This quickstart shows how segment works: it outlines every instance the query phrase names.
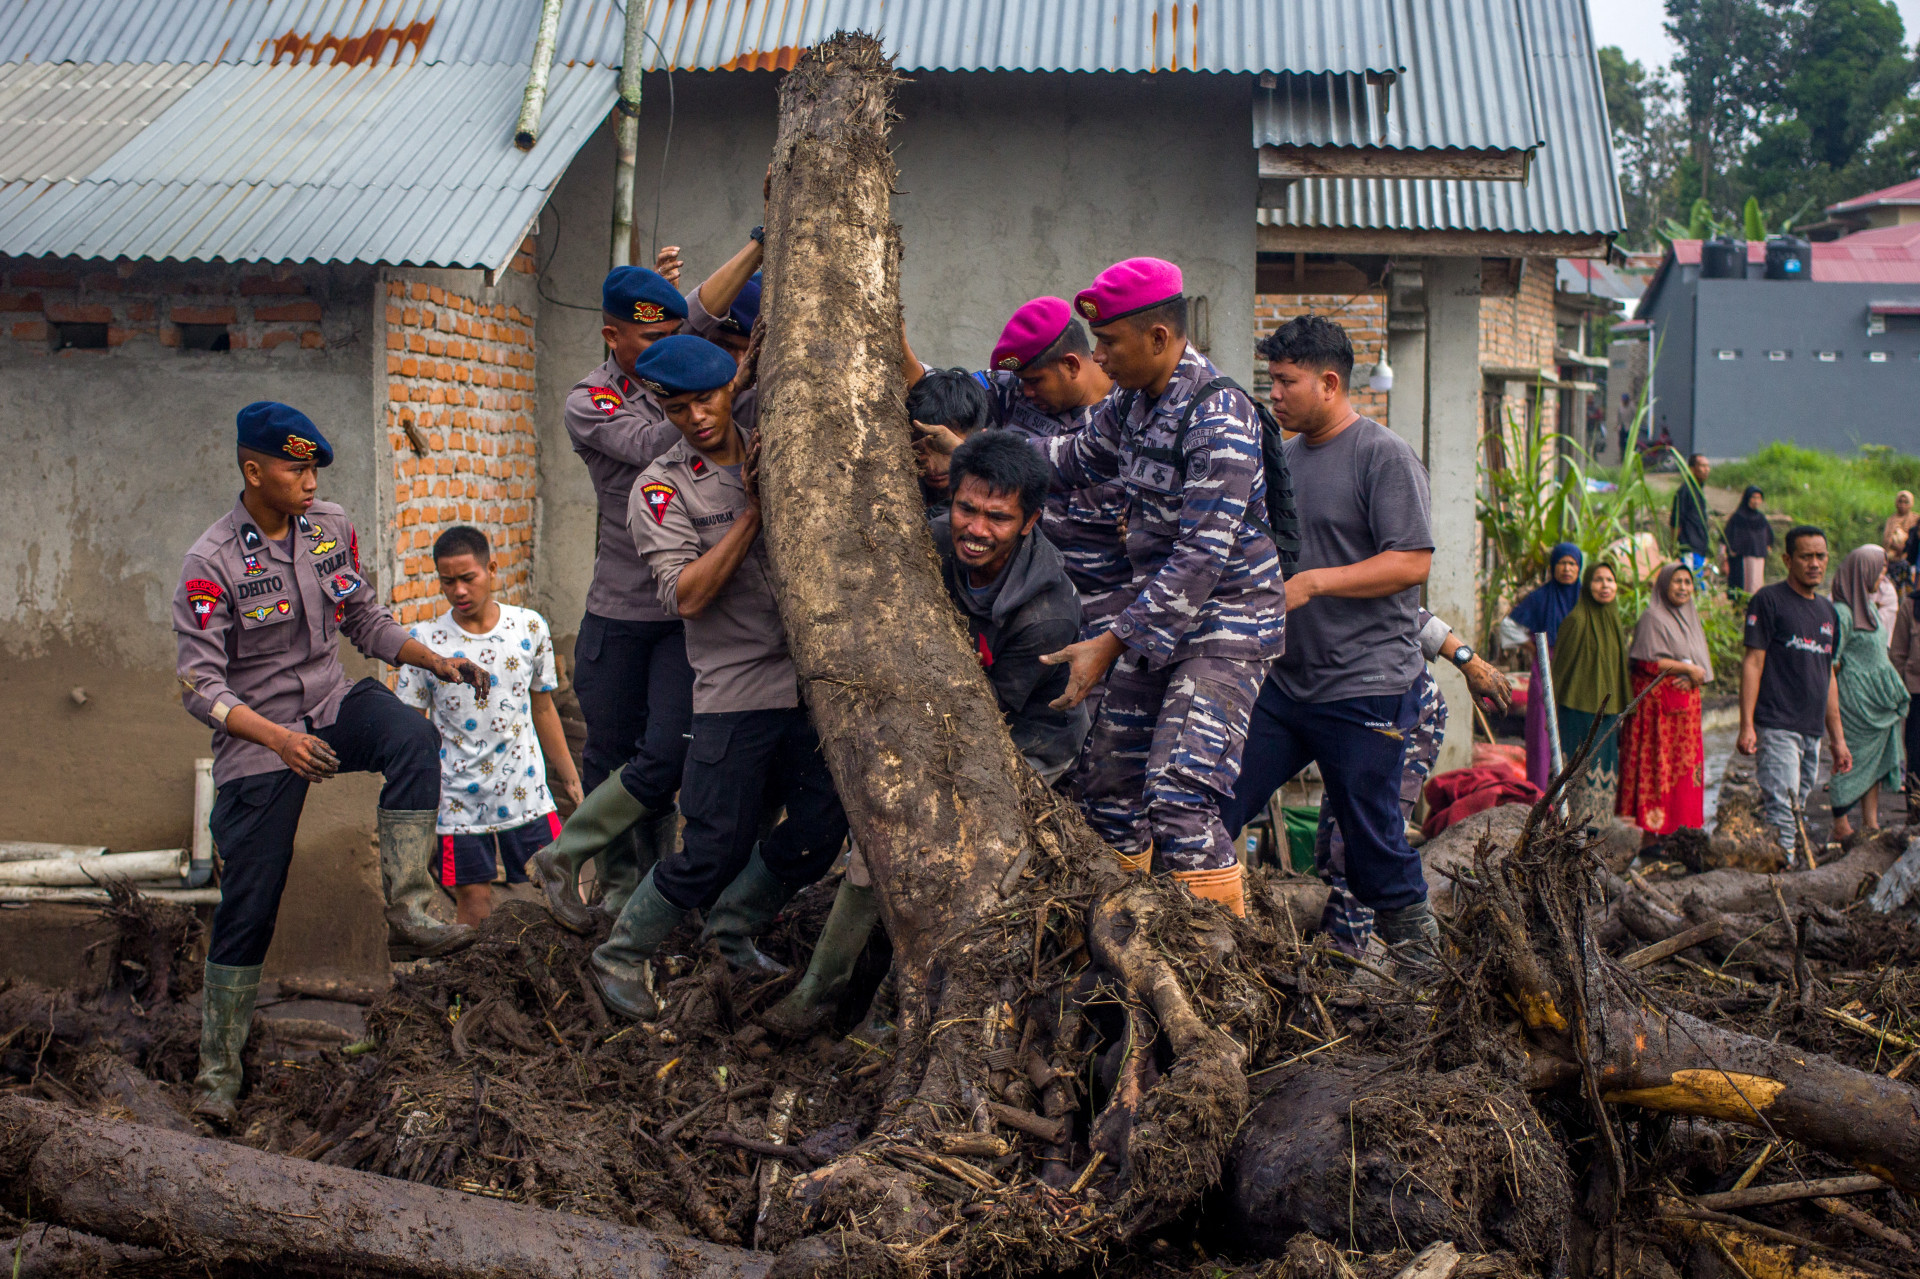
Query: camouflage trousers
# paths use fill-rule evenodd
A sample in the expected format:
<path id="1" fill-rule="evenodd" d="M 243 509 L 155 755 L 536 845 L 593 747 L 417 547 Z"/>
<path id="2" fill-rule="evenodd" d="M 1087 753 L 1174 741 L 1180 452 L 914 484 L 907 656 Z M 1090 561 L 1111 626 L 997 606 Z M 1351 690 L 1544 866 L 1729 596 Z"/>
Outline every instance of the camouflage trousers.
<path id="1" fill-rule="evenodd" d="M 1330 808 L 1322 805 L 1315 844 L 1316 872 L 1331 888 L 1319 927 L 1339 948 L 1357 956 L 1364 951 L 1372 934 L 1374 912 L 1352 895 L 1346 880 L 1345 843 Z M 1430 672 L 1424 670 L 1416 684 L 1419 700 L 1418 719 L 1409 734 L 1403 766 L 1400 796 L 1403 813 L 1410 821 L 1424 784 L 1431 773 L 1447 728 L 1448 706 Z"/>
<path id="2" fill-rule="evenodd" d="M 1141 655 L 1130 650 L 1115 663 L 1106 680 L 1106 691 L 1069 786 L 1092 828 L 1122 856 L 1138 856 L 1151 845 L 1155 872 L 1226 868 L 1236 864 L 1235 849 L 1220 819 L 1220 804 L 1233 794 L 1254 702 L 1267 672 L 1267 661 L 1196 657 L 1156 670 L 1149 669 Z"/>

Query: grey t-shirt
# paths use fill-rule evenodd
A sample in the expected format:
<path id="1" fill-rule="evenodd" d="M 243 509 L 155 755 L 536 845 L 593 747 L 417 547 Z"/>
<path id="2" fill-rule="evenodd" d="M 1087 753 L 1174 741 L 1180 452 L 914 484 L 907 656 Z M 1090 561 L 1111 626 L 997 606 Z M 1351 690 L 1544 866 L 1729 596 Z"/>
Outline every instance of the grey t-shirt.
<path id="1" fill-rule="evenodd" d="M 1284 443 L 1284 450 L 1301 519 L 1302 548 L 1296 571 L 1356 564 L 1387 550 L 1432 550 L 1428 475 L 1410 446 L 1379 423 L 1362 416 L 1326 444 L 1310 448 L 1298 437 Z M 1387 597 L 1363 600 L 1319 596 L 1287 614 L 1285 653 L 1275 662 L 1271 676 L 1282 691 L 1298 702 L 1321 703 L 1370 696 L 1400 695 L 1413 685 L 1423 665 L 1418 636 L 1419 588 L 1410 588 Z"/>

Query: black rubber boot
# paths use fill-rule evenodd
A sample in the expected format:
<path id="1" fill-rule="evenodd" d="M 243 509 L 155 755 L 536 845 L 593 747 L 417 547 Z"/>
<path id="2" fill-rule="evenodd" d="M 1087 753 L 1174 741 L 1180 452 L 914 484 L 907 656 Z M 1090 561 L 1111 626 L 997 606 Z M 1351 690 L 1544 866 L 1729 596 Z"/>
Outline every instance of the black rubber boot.
<path id="1" fill-rule="evenodd" d="M 263 965 L 229 966 L 208 962 L 205 966 L 200 1064 L 192 1112 L 230 1130 L 237 1118 L 236 1102 L 243 1080 L 242 1055 L 248 1036 Z"/>
<path id="2" fill-rule="evenodd" d="M 592 932 L 595 920 L 580 898 L 578 880 L 580 870 L 587 860 L 618 840 L 629 827 L 653 814 L 621 785 L 618 773 L 613 773 L 589 793 L 564 824 L 560 836 L 527 861 L 528 878 L 542 890 L 551 913 L 562 926 L 582 936 Z"/>
<path id="3" fill-rule="evenodd" d="M 1440 975 L 1438 948 L 1440 931 L 1428 901 L 1423 899 L 1407 907 L 1377 911 L 1375 921 L 1376 931 L 1394 955 L 1396 968 L 1404 971 L 1418 982 L 1432 981 Z"/>
<path id="4" fill-rule="evenodd" d="M 755 977 L 771 977 L 785 975 L 790 969 L 760 952 L 753 939 L 762 934 L 801 886 L 792 885 L 768 871 L 757 844 L 746 866 L 723 891 L 706 913 L 701 942 L 713 942 L 733 969 Z"/>
<path id="5" fill-rule="evenodd" d="M 590 976 L 608 1009 L 631 1020 L 648 1020 L 660 1014 L 651 961 L 654 954 L 688 913 L 665 898 L 656 888 L 650 871 L 625 905 L 606 942 L 595 949 L 589 961 Z"/>
<path id="6" fill-rule="evenodd" d="M 825 1026 L 836 1011 L 879 914 L 872 889 L 859 887 L 843 880 L 805 972 L 796 986 L 782 1000 L 760 1016 L 758 1023 L 774 1034 L 789 1040 L 805 1039 Z"/>

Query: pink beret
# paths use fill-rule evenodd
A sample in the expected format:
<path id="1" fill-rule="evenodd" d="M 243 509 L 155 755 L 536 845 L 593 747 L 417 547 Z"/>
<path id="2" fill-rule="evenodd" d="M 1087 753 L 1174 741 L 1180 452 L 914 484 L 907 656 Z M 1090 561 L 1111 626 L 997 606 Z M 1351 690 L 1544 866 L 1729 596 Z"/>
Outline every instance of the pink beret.
<path id="1" fill-rule="evenodd" d="M 1132 313 L 1164 303 L 1183 295 L 1183 278 L 1180 269 L 1172 263 L 1160 259 L 1140 257 L 1119 262 L 1100 273 L 1091 286 L 1075 296 L 1075 309 L 1092 325 L 1102 325 Z"/>
<path id="2" fill-rule="evenodd" d="M 1032 300 L 1018 308 L 1009 320 L 992 352 L 991 367 L 996 370 L 1018 371 L 1053 345 L 1073 322 L 1072 312 L 1064 299 L 1046 295 Z"/>

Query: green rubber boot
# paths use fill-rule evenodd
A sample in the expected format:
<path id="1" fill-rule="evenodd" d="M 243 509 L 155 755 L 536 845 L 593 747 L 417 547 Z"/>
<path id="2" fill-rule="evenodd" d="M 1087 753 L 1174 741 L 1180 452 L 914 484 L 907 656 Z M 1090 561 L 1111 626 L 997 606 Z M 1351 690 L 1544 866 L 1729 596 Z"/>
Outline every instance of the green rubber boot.
<path id="1" fill-rule="evenodd" d="M 469 925 L 441 922 L 425 909 L 438 891 L 434 871 L 438 850 L 435 810 L 377 810 L 381 865 L 390 953 L 404 959 L 441 956 L 463 948 L 475 941 L 475 930 Z"/>
<path id="2" fill-rule="evenodd" d="M 793 1040 L 805 1039 L 826 1025 L 837 1007 L 879 914 L 872 889 L 857 887 L 843 880 L 804 974 L 792 991 L 760 1017 L 758 1023 L 774 1034 Z"/>
<path id="3" fill-rule="evenodd" d="M 701 941 L 714 943 L 732 968 L 754 977 L 772 977 L 786 975 L 788 967 L 763 954 L 753 940 L 765 932 L 779 912 L 803 885 L 792 885 L 776 876 L 765 866 L 757 843 L 746 867 L 736 876 L 706 913 Z"/>
<path id="4" fill-rule="evenodd" d="M 243 1079 L 242 1060 L 263 966 L 228 966 L 207 962 L 205 966 L 200 1067 L 195 1083 L 197 1092 L 191 1111 L 228 1130 L 237 1120 L 236 1103 Z"/>
<path id="5" fill-rule="evenodd" d="M 623 837 L 595 856 L 602 889 L 601 900 L 589 909 L 608 921 L 616 919 L 642 877 L 674 849 L 678 831 L 679 809 L 671 805 L 631 825 Z"/>
<path id="6" fill-rule="evenodd" d="M 626 790 L 615 772 L 589 793 L 564 824 L 560 836 L 527 861 L 528 878 L 542 890 L 551 913 L 562 926 L 582 936 L 591 932 L 595 920 L 579 896 L 578 875 L 587 860 L 616 842 L 630 826 L 652 815 L 652 811 Z"/>
<path id="7" fill-rule="evenodd" d="M 650 959 L 688 913 L 659 893 L 650 870 L 627 902 L 606 941 L 593 951 L 589 964 L 590 975 L 607 1008 L 631 1020 L 647 1020 L 659 1016 L 660 1008 Z"/>

